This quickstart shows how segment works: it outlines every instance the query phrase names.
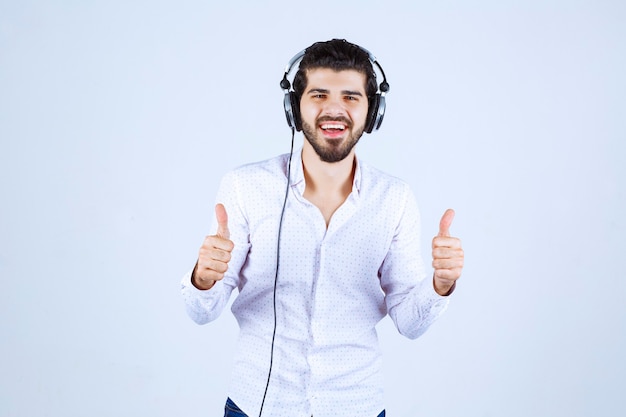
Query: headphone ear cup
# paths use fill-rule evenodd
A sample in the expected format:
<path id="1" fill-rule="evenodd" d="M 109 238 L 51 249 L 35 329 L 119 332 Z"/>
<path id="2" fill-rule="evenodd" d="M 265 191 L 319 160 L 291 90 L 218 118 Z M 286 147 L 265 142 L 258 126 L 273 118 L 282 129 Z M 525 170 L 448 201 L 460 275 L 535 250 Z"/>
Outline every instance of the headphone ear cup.
<path id="1" fill-rule="evenodd" d="M 302 129 L 301 114 L 300 116 L 299 102 L 298 98 L 295 92 L 291 91 L 289 93 L 289 98 L 292 116 L 293 124 L 289 126 L 295 127 L 296 131 L 301 131 Z"/>
<path id="2" fill-rule="evenodd" d="M 382 123 L 384 116 L 386 108 L 386 101 L 385 96 L 379 93 L 378 96 L 378 102 L 375 116 L 374 121 L 374 130 L 378 130 L 380 127 Z"/>
<path id="3" fill-rule="evenodd" d="M 378 118 L 381 95 L 377 93 L 371 99 L 368 108 L 368 113 L 366 121 L 365 132 L 369 134 L 371 132 L 379 127 L 382 120 L 379 123 Z M 384 103 L 384 97 L 382 97 L 383 101 Z"/>
<path id="4" fill-rule="evenodd" d="M 287 123 L 290 128 L 295 128 L 295 124 L 292 105 L 291 100 L 291 96 L 289 92 L 285 92 L 283 103 Z"/>

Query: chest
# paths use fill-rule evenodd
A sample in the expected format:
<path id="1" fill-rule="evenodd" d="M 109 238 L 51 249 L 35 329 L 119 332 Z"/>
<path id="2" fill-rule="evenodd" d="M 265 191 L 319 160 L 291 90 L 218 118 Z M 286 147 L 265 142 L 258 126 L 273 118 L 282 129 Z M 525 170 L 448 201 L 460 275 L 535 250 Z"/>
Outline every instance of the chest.
<path id="1" fill-rule="evenodd" d="M 344 203 L 348 195 L 341 193 L 333 194 L 309 193 L 305 192 L 303 197 L 318 209 L 324 219 L 326 227 L 328 227 L 332 217 L 335 213 Z"/>

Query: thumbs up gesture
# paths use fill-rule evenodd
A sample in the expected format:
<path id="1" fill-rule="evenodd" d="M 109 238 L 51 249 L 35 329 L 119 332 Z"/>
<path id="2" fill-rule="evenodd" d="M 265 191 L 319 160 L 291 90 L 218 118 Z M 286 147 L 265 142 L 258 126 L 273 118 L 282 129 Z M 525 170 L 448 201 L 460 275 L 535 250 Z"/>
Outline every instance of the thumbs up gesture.
<path id="1" fill-rule="evenodd" d="M 228 227 L 228 216 L 225 207 L 221 204 L 217 204 L 215 210 L 218 226 L 216 234 L 206 237 L 200 249 L 198 260 L 192 275 L 192 282 L 195 287 L 202 290 L 207 290 L 213 287 L 216 281 L 223 279 L 224 275 L 228 268 L 228 263 L 231 258 L 231 253 L 234 247 L 234 243 L 230 239 L 230 233 Z"/>
<path id="2" fill-rule="evenodd" d="M 455 213 L 452 209 L 447 209 L 440 222 L 439 231 L 438 235 L 433 239 L 432 246 L 432 251 L 434 274 L 434 287 L 436 292 L 441 295 L 449 295 L 453 289 L 456 281 L 461 275 L 464 262 L 464 253 L 462 248 L 460 239 L 450 236 L 449 230 L 454 217 Z"/>

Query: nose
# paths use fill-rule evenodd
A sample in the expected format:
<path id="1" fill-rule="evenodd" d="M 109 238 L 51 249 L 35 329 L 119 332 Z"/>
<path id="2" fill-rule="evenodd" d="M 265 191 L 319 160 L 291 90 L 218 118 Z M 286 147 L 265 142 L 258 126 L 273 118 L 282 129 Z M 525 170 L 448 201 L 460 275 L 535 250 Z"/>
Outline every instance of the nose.
<path id="1" fill-rule="evenodd" d="M 322 114 L 329 116 L 343 116 L 347 113 L 343 102 L 341 97 L 331 96 L 327 98 L 324 104 L 323 110 Z"/>

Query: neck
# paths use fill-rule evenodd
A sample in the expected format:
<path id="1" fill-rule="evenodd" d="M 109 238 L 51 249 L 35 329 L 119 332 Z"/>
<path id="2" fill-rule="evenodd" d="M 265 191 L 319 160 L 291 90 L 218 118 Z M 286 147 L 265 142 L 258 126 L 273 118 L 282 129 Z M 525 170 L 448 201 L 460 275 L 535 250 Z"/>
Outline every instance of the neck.
<path id="1" fill-rule="evenodd" d="M 338 162 L 329 163 L 322 161 L 305 139 L 302 154 L 302 159 L 304 172 L 306 183 L 306 191 L 312 193 L 324 193 L 341 194 L 345 197 L 350 194 L 354 180 L 355 164 L 355 157 L 354 150 L 345 158 Z"/>

